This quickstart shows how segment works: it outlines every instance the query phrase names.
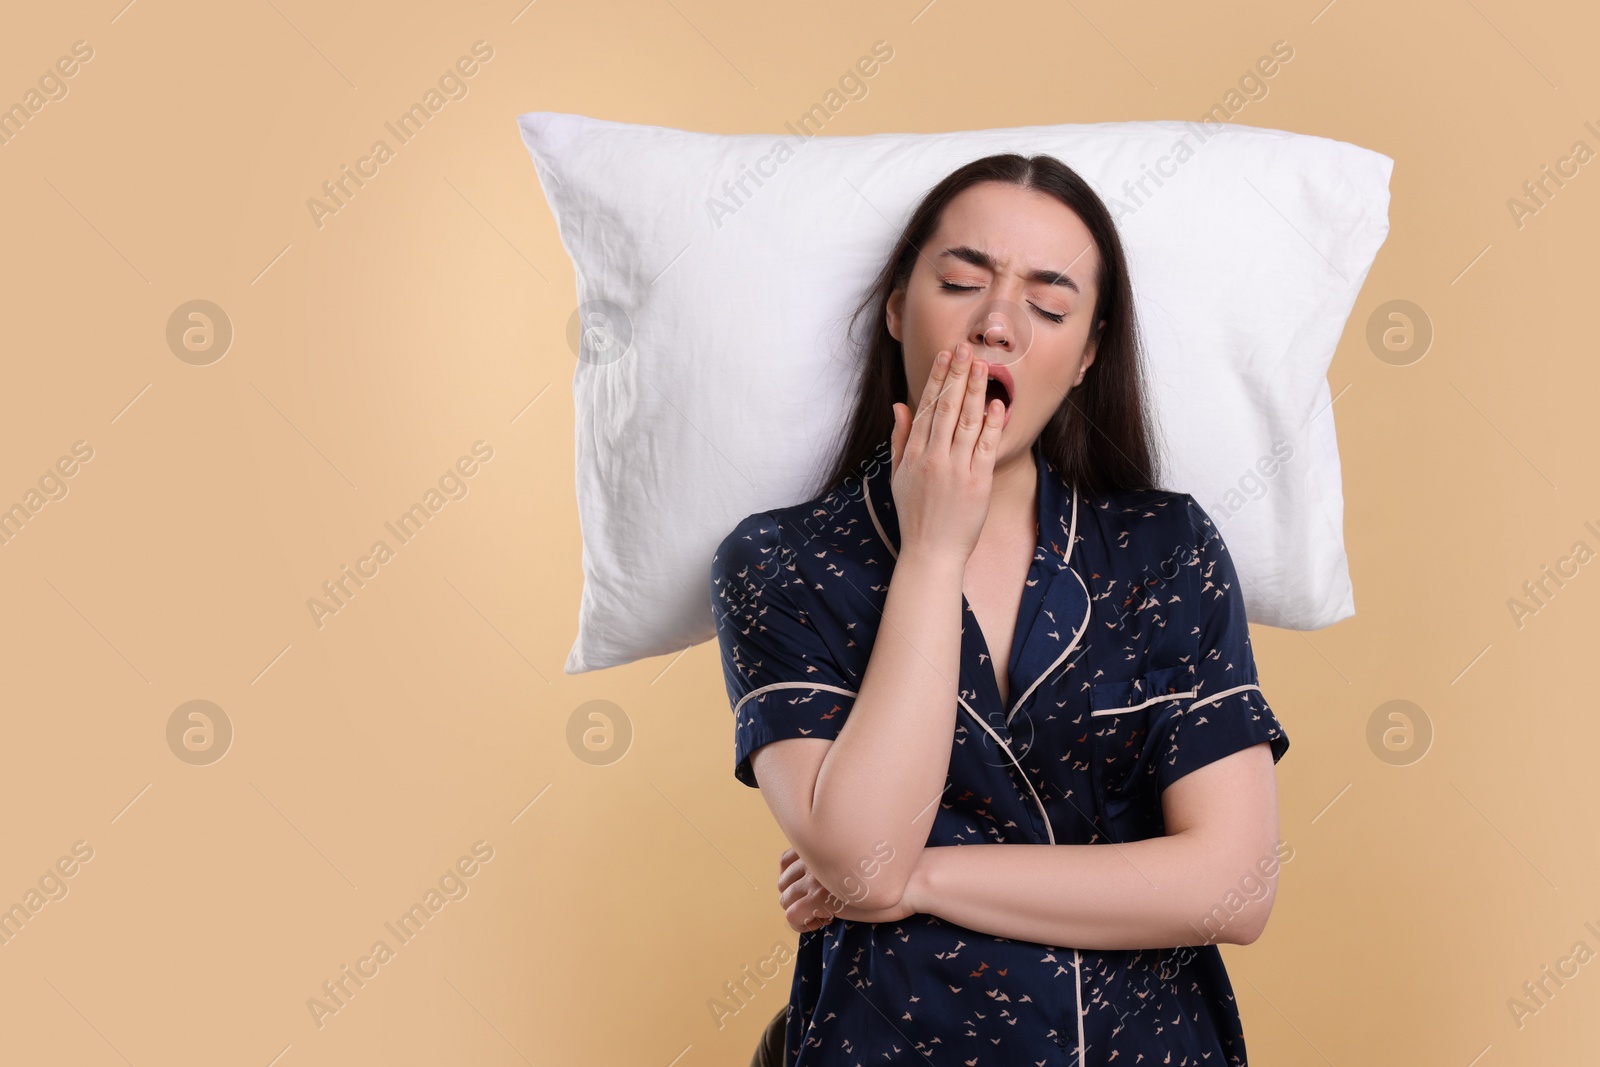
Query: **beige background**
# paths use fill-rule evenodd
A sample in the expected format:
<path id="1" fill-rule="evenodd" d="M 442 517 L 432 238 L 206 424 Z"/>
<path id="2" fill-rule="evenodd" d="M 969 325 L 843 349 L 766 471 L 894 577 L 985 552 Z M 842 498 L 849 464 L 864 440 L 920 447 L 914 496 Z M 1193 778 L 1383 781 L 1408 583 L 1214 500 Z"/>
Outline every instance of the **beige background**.
<path id="1" fill-rule="evenodd" d="M 1594 467 L 1596 165 L 1591 162 L 1519 226 L 1507 202 L 1599 127 L 1594 12 L 1579 4 L 1167 4 L 752 4 L 702 0 L 330 6 L 287 0 L 218 4 L 111 1 L 13 8 L 0 35 L 0 105 L 20 100 L 79 40 L 94 54 L 0 151 L 5 213 L 0 507 L 20 503 L 80 440 L 94 454 L 0 551 L 5 727 L 0 905 L 21 901 L 80 840 L 94 854 L 0 951 L 0 1061 L 86 1064 L 742 1064 L 787 991 L 792 963 L 719 1029 L 706 1005 L 728 982 L 796 939 L 775 903 L 780 835 L 759 796 L 731 777 L 731 724 L 714 643 L 624 668 L 566 677 L 582 577 L 572 469 L 573 280 L 513 117 L 537 109 L 720 132 L 771 132 L 818 100 L 881 37 L 896 54 L 829 132 L 930 131 L 1059 122 L 1199 118 L 1282 39 L 1295 54 L 1232 121 L 1345 139 L 1395 157 L 1391 228 L 1332 365 L 1357 616 L 1322 632 L 1255 631 L 1263 685 L 1294 743 L 1279 769 L 1283 835 L 1293 847 L 1268 933 L 1252 947 L 1225 947 L 1256 1064 L 1557 1064 L 1593 1060 L 1600 964 L 1585 965 L 1519 1026 L 1507 1002 L 1583 943 L 1600 951 L 1600 866 L 1594 848 L 1595 687 L 1588 680 L 1600 583 L 1600 482 Z M 479 39 L 494 50 L 467 88 L 319 228 L 306 204 Z M 493 450 L 444 509 L 319 629 L 306 602 L 360 557 L 479 440 Z M 319 1028 L 306 1002 L 357 960 L 479 840 L 494 851 L 450 902 Z M 192 366 L 168 347 L 168 318 L 198 298 L 220 305 L 235 334 L 222 359 Z M 590 699 L 617 704 L 634 731 L 624 759 L 594 767 L 568 745 L 568 719 Z M 167 723 L 190 700 L 214 701 L 235 731 L 224 759 L 200 767 L 178 759 Z M 1372 313 L 1397 299 L 1415 302 L 1437 333 L 1424 359 L 1381 360 L 1366 339 Z M 1394 766 L 1368 724 L 1389 700 L 1409 700 L 1434 734 L 1425 758 Z M 1575 575 L 1519 626 L 1508 603 L 1583 541 Z"/>

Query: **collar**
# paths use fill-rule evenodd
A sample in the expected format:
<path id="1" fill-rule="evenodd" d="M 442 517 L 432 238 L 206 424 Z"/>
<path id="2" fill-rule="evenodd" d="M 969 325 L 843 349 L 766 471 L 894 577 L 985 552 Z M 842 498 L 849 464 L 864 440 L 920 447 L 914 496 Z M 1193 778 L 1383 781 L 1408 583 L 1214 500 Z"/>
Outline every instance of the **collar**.
<path id="1" fill-rule="evenodd" d="M 1037 536 L 1035 556 L 1041 547 L 1059 558 L 1063 566 L 1069 563 L 1077 528 L 1078 494 L 1076 488 L 1068 485 L 1043 453 L 1038 437 L 1030 448 L 1035 462 L 1037 481 Z M 893 557 L 897 559 L 900 535 L 890 480 L 892 472 L 892 445 L 887 437 L 859 469 L 864 488 L 863 494 L 870 518 L 878 535 Z"/>
<path id="2" fill-rule="evenodd" d="M 1052 845 L 1056 840 L 1045 805 L 1020 763 L 1018 752 L 1026 753 L 1036 726 L 1030 713 L 1018 719 L 1016 714 L 1079 646 L 1089 627 L 1093 606 L 1087 586 L 1069 562 L 1077 528 L 1078 494 L 1045 458 L 1036 439 L 1032 448 L 1038 479 L 1038 532 L 1030 574 L 1037 576 L 1024 591 L 1012 640 L 1009 709 L 1002 704 L 985 637 L 964 593 L 958 692 L 958 703 L 982 734 L 975 735 L 985 761 L 999 767 L 1009 762 L 1027 786 L 1042 816 L 1040 823 Z M 899 532 L 890 483 L 893 450 L 887 439 L 861 469 L 864 502 L 877 533 L 893 557 L 898 557 Z M 1061 707 L 1054 690 L 1047 690 L 1052 707 Z M 1051 620 L 1047 626 L 1036 621 L 1041 611 Z"/>

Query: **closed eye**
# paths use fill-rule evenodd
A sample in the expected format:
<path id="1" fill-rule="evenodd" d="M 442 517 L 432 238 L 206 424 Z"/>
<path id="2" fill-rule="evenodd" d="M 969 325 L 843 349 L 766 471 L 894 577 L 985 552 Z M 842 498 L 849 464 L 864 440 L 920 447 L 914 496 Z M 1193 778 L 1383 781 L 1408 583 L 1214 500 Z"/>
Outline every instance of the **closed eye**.
<path id="1" fill-rule="evenodd" d="M 1054 323 L 1061 323 L 1065 317 L 1065 313 L 1056 314 L 1045 311 L 1035 305 L 1031 305 L 1041 316 Z M 982 287 L 976 286 L 964 286 L 941 280 L 940 284 L 943 289 L 950 291 L 972 291 Z"/>

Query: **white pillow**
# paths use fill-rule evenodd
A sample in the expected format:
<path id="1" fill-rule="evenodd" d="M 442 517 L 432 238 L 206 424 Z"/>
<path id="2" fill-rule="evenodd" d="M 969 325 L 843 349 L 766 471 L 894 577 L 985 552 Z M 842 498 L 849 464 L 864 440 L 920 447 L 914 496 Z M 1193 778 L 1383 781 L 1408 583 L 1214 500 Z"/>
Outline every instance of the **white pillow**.
<path id="1" fill-rule="evenodd" d="M 564 671 L 579 673 L 675 652 L 716 636 L 705 585 L 714 549 L 742 517 L 808 499 L 856 394 L 856 356 L 846 337 L 848 315 L 882 264 L 911 210 L 931 186 L 962 164 L 994 153 L 1050 154 L 1079 171 L 1115 214 L 1129 262 L 1154 411 L 1166 446 L 1160 487 L 1193 495 L 1221 529 L 1237 566 L 1251 622 L 1298 629 L 1322 628 L 1355 613 L 1343 539 L 1340 469 L 1326 372 L 1360 287 L 1387 232 L 1391 157 L 1317 136 L 1235 125 L 1158 121 L 866 136 L 716 135 L 534 111 L 517 119 L 576 274 L 578 309 L 588 337 L 574 371 L 577 488 L 585 576 L 578 632 Z"/>

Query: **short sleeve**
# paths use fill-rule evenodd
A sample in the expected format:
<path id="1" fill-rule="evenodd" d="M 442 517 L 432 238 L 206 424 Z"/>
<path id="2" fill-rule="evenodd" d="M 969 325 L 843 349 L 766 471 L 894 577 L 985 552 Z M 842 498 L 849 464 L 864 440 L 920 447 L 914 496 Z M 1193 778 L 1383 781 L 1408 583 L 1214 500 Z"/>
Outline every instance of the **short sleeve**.
<path id="1" fill-rule="evenodd" d="M 819 627 L 829 625 L 829 614 L 811 612 L 813 593 L 798 572 L 795 560 L 783 547 L 778 522 L 768 513 L 746 517 L 720 544 L 710 567 L 710 602 L 716 626 L 725 683 L 735 722 L 735 777 L 749 787 L 759 787 L 749 762 L 750 754 L 768 742 L 797 737 L 816 737 L 830 740 L 837 736 L 854 702 L 857 690 L 837 664 Z"/>
<path id="2" fill-rule="evenodd" d="M 1194 611 L 1198 650 L 1192 698 L 1173 705 L 1158 727 L 1163 732 L 1157 764 L 1158 787 L 1163 791 L 1180 777 L 1232 753 L 1268 741 L 1275 764 L 1288 750 L 1289 739 L 1260 689 L 1249 633 L 1246 608 L 1234 563 L 1218 529 L 1193 497 L 1183 493 L 1194 549 L 1189 561 L 1195 580 L 1188 586 L 1199 599 Z"/>

